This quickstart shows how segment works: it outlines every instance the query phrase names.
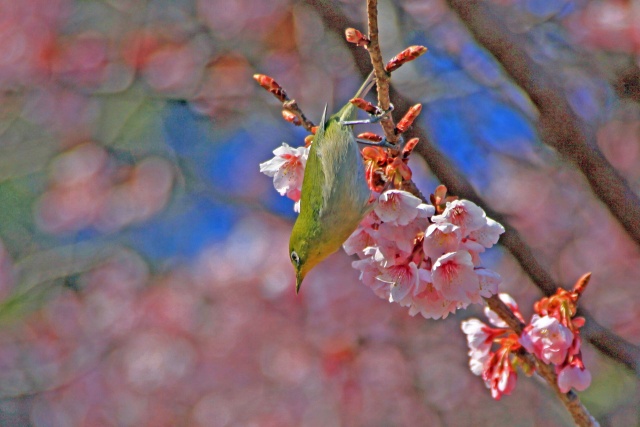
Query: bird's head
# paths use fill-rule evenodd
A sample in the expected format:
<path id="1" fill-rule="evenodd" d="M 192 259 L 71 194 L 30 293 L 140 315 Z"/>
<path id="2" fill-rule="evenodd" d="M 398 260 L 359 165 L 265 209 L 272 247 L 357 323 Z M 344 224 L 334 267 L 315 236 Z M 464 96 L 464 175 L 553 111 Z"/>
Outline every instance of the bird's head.
<path id="1" fill-rule="evenodd" d="M 296 295 L 299 291 L 303 280 L 306 275 L 317 262 L 314 262 L 313 257 L 309 257 L 308 245 L 294 234 L 292 234 L 290 241 L 289 252 L 290 260 L 296 272 Z"/>
<path id="2" fill-rule="evenodd" d="M 294 226 L 290 239 L 289 252 L 289 256 L 296 273 L 296 293 L 300 291 L 301 284 L 307 273 L 326 257 L 331 251 L 327 251 L 323 244 L 314 240 L 311 236 L 301 232 L 299 227 Z"/>

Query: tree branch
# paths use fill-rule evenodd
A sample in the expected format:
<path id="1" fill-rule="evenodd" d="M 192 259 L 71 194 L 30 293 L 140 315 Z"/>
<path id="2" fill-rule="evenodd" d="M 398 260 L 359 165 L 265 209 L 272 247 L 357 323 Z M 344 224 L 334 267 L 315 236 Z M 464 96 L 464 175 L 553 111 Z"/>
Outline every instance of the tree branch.
<path id="1" fill-rule="evenodd" d="M 594 135 L 584 131 L 585 123 L 581 123 L 562 94 L 562 88 L 557 86 L 548 72 L 531 58 L 523 48 L 524 36 L 512 33 L 491 11 L 478 0 L 448 0 L 451 9 L 455 11 L 479 43 L 491 53 L 511 77 L 529 96 L 540 112 L 540 119 L 537 124 L 542 140 L 575 164 L 583 173 L 595 194 L 608 208 L 634 241 L 640 246 L 640 199 L 598 150 Z"/>
<path id="2" fill-rule="evenodd" d="M 367 5 L 368 27 L 370 43 L 368 49 L 373 67 L 375 72 L 377 89 L 378 105 L 384 112 L 390 109 L 390 99 L 389 92 L 390 78 L 384 67 L 384 64 L 380 48 L 377 15 L 377 0 L 367 0 Z M 391 115 L 386 115 L 381 119 L 380 123 L 384 131 L 385 136 L 389 142 L 395 144 L 398 140 L 398 136 L 394 133 L 395 125 Z"/>

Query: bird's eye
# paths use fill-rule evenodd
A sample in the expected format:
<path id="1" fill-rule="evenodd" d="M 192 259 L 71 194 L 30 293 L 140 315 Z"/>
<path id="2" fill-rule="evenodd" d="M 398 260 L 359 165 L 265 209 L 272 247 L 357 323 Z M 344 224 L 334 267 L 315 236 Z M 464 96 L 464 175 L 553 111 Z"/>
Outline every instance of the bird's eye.
<path id="1" fill-rule="evenodd" d="M 300 261 L 300 259 L 296 251 L 292 251 L 290 256 L 292 261 L 297 265 L 299 265 Z"/>

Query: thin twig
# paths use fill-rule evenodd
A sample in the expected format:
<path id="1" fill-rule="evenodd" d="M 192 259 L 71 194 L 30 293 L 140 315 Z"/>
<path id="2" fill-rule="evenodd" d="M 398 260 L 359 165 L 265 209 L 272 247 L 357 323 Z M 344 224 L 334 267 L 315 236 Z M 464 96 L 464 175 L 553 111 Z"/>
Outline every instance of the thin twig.
<path id="1" fill-rule="evenodd" d="M 368 46 L 371 62 L 375 71 L 378 100 L 378 106 L 384 111 L 388 111 L 391 105 L 389 91 L 390 78 L 385 69 L 380 47 L 377 14 L 377 0 L 367 0 L 368 29 L 370 42 Z M 397 143 L 399 139 L 395 132 L 395 125 L 391 115 L 387 115 L 381 119 L 380 123 L 384 131 L 387 141 L 393 144 Z"/>
<path id="2" fill-rule="evenodd" d="M 300 121 L 303 128 L 309 132 L 313 134 L 313 129 L 316 125 L 308 119 L 303 112 L 297 103 L 295 99 L 291 99 L 283 102 L 283 109 L 288 111 L 296 115 Z"/>

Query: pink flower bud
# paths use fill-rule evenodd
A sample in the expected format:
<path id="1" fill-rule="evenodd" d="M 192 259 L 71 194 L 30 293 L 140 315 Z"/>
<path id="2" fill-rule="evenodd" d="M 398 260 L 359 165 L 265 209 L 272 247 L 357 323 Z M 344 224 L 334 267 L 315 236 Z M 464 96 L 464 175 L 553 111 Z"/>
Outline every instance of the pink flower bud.
<path id="1" fill-rule="evenodd" d="M 591 376 L 590 371 L 583 366 L 572 365 L 570 364 L 561 369 L 558 375 L 558 388 L 564 393 L 566 393 L 573 388 L 579 391 L 582 391 L 589 387 L 591 380 Z"/>

